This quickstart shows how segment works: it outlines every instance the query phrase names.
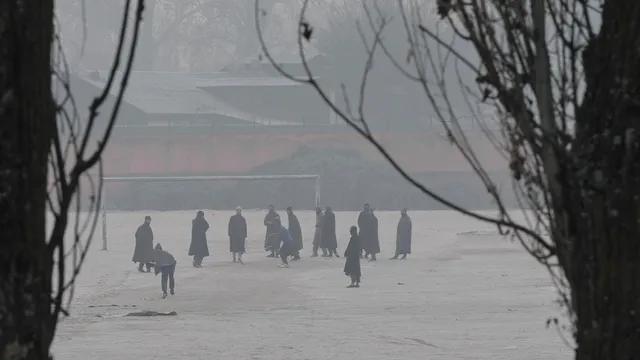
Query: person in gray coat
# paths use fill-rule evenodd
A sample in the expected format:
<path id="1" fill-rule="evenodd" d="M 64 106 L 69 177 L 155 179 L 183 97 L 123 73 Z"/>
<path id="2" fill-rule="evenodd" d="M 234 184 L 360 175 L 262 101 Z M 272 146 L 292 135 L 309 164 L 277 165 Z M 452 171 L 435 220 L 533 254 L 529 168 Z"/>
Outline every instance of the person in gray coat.
<path id="1" fill-rule="evenodd" d="M 324 219 L 324 215 L 320 207 L 316 207 L 316 218 L 315 231 L 313 240 L 313 244 L 312 257 L 318 257 L 318 249 L 322 248 L 324 257 L 328 256 L 326 248 L 322 245 L 323 235 Z"/>
<path id="2" fill-rule="evenodd" d="M 401 259 L 405 260 L 408 254 L 411 254 L 412 232 L 412 222 L 410 217 L 408 216 L 406 207 L 401 210 L 401 216 L 397 226 L 397 230 L 396 247 L 395 255 L 390 259 L 394 260 L 398 259 L 399 256 L 402 255 Z"/>
<path id="3" fill-rule="evenodd" d="M 167 298 L 167 283 L 168 283 L 171 295 L 175 295 L 175 282 L 174 275 L 177 262 L 173 256 L 173 255 L 168 252 L 163 250 L 159 243 L 154 247 L 155 273 L 156 277 L 161 272 L 161 288 L 163 292 L 162 298 Z"/>
<path id="4" fill-rule="evenodd" d="M 332 256 L 340 257 L 337 251 L 338 246 L 337 242 L 336 229 L 336 222 L 335 215 L 332 211 L 331 207 L 326 207 L 324 214 L 324 222 L 322 232 L 322 246 L 327 252 L 329 257 L 334 257 Z"/>
<path id="5" fill-rule="evenodd" d="M 151 221 L 151 216 L 146 216 L 143 224 L 139 226 L 135 234 L 135 247 L 132 261 L 135 263 L 139 263 L 138 271 L 145 272 L 143 268 L 146 264 L 146 273 L 150 272 L 151 265 L 154 259 L 153 240 L 154 236 L 150 225 Z"/>

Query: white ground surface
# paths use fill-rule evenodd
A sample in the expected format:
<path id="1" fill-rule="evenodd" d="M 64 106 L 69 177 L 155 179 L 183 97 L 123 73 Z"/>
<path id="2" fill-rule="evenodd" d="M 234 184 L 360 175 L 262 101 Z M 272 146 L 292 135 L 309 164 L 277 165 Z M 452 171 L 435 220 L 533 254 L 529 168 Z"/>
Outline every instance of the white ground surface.
<path id="1" fill-rule="evenodd" d="M 388 261 L 394 250 L 396 225 L 399 214 L 379 212 L 382 253 L 377 263 L 362 263 L 363 281 L 361 289 L 345 289 L 349 281 L 342 271 L 345 259 L 309 258 L 315 216 L 310 212 L 298 213 L 305 236 L 304 258 L 287 269 L 279 269 L 277 260 L 266 258 L 262 248 L 264 232 L 262 212 L 244 212 L 249 224 L 248 253 L 245 257 L 246 266 L 232 263 L 228 251 L 227 222 L 231 212 L 205 213 L 211 227 L 208 233 L 211 256 L 205 259 L 203 269 L 192 268 L 188 254 L 190 222 L 196 211 L 151 213 L 156 240 L 178 258 L 176 296 L 160 299 L 160 276 L 138 273 L 131 259 L 134 244 L 133 233 L 146 213 L 111 213 L 108 220 L 109 252 L 100 251 L 100 227 L 78 284 L 71 317 L 64 319 L 59 328 L 53 350 L 56 360 L 229 359 L 422 359 L 519 359 L 570 359 L 572 353 L 562 342 L 556 330 L 545 328 L 546 318 L 558 315 L 554 290 L 545 271 L 524 253 L 518 245 L 486 233 L 494 231 L 492 227 L 449 212 L 415 212 L 411 214 L 414 228 L 413 253 L 407 261 Z M 346 247 L 349 226 L 357 219 L 357 212 L 338 212 L 336 217 L 341 252 Z M 176 311 L 179 315 L 171 317 L 122 317 L 126 312 L 141 310 Z M 463 234 L 470 231 L 486 234 Z"/>

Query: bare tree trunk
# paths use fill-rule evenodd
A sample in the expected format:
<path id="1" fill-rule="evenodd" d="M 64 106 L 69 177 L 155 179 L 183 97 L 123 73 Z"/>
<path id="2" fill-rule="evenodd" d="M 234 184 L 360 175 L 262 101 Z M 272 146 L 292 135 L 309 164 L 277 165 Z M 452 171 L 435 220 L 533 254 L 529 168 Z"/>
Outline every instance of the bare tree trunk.
<path id="1" fill-rule="evenodd" d="M 566 184 L 566 192 L 575 189 L 572 204 L 574 228 L 569 231 L 575 235 L 570 242 L 569 259 L 565 268 L 570 283 L 576 324 L 576 360 L 636 359 L 640 353 L 640 107 L 640 40 L 638 33 L 640 26 L 640 3 L 627 8 L 628 3 L 612 0 L 605 3 L 602 16 L 603 21 L 600 32 L 583 53 L 587 89 L 583 103 L 577 117 L 576 138 L 581 140 L 574 145 L 573 151 L 578 169 L 572 169 L 582 174 L 580 184 Z"/>
<path id="2" fill-rule="evenodd" d="M 588 219 L 583 219 L 585 225 L 574 245 L 572 256 L 572 262 L 581 266 L 574 266 L 570 277 L 576 322 L 575 326 L 576 330 L 575 338 L 577 346 L 575 359 L 580 360 L 628 360 L 635 359 L 640 353 L 640 273 L 640 249 L 637 208 L 622 213 L 615 219 L 608 214 L 607 204 L 603 202 L 603 207 L 593 208 Z"/>
<path id="3" fill-rule="evenodd" d="M 51 291 L 52 257 L 46 243 L 45 224 L 47 189 L 47 163 L 51 137 L 55 128 L 55 112 L 51 90 L 51 57 L 53 26 L 53 0 L 28 0 L 16 1 L 2 0 L 0 4 L 0 235 L 0 359 L 48 359 L 56 321 L 51 317 Z"/>

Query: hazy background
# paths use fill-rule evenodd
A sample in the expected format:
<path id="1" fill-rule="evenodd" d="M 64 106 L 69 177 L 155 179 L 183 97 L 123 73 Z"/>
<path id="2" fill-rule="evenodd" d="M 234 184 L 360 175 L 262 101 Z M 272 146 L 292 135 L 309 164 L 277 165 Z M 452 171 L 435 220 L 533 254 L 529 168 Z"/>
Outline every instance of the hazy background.
<path id="1" fill-rule="evenodd" d="M 254 0 L 148 0 L 135 64 L 116 130 L 103 162 L 107 176 L 165 176 L 317 174 L 321 176 L 321 203 L 342 210 L 359 209 L 365 201 L 378 209 L 438 209 L 443 207 L 410 186 L 375 151 L 337 118 L 311 89 L 282 79 L 261 54 L 254 19 Z M 420 85 L 403 77 L 400 71 L 381 52 L 374 60 L 374 68 L 365 91 L 365 117 L 377 137 L 412 175 L 434 190 L 464 206 L 479 209 L 493 207 L 486 191 L 464 160 L 443 134 L 442 127 Z M 309 209 L 314 206 L 314 181 L 134 183 L 107 185 L 107 206 L 112 209 L 131 210 L 147 209 L 168 210 L 203 208 L 264 208 L 269 204 Z M 360 99 L 360 83 L 367 55 L 356 25 L 359 21 L 368 42 L 373 34 L 362 9 L 362 1 L 314 1 L 306 14 L 315 31 L 305 50 L 313 74 L 341 109 L 348 109 L 345 96 L 354 110 Z M 71 86 L 82 116 L 86 116 L 86 107 L 104 84 L 113 57 L 122 14 L 122 1 L 60 0 L 56 2 L 60 34 L 71 73 Z M 473 80 L 473 76 L 455 70 L 457 63 L 446 63 L 449 98 L 473 148 L 502 191 L 508 205 L 515 206 L 504 156 L 487 141 L 480 129 L 476 101 L 464 96 L 458 78 Z M 304 76 L 297 47 L 297 24 L 301 1 L 286 0 L 263 0 L 263 33 L 273 57 L 284 69 L 295 75 Z M 405 60 L 408 52 L 407 37 L 394 1 L 379 2 L 382 11 L 392 21 L 384 34 L 386 48 L 403 67 L 412 68 Z M 436 23 L 430 2 L 418 2 L 423 23 L 449 39 L 448 29 Z M 473 61 L 470 50 L 453 45 Z M 112 98 L 102 112 L 107 115 Z"/>

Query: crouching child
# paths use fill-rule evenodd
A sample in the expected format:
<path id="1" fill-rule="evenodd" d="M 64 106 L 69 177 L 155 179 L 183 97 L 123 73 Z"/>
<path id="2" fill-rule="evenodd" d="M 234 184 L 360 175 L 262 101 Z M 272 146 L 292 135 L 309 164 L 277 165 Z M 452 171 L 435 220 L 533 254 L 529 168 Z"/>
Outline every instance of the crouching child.
<path id="1" fill-rule="evenodd" d="M 290 233 L 287 228 L 285 228 L 278 219 L 277 224 L 279 227 L 279 243 L 282 244 L 279 250 L 279 255 L 282 262 L 283 263 L 279 266 L 284 268 L 289 266 L 287 258 L 295 255 L 295 249 L 294 251 L 295 246 L 292 238 Z"/>
<path id="2" fill-rule="evenodd" d="M 154 251 L 155 264 L 154 267 L 156 276 L 161 272 L 161 286 L 163 294 L 162 297 L 163 299 L 167 297 L 167 283 L 168 283 L 171 295 L 175 294 L 174 290 L 175 284 L 174 275 L 177 262 L 172 254 L 168 252 L 163 250 L 159 243 L 155 246 Z"/>

